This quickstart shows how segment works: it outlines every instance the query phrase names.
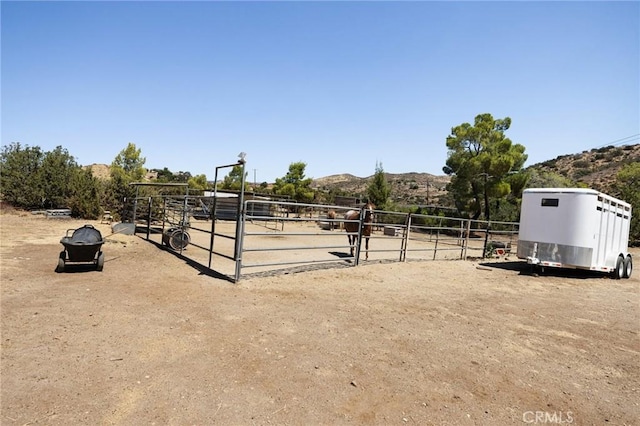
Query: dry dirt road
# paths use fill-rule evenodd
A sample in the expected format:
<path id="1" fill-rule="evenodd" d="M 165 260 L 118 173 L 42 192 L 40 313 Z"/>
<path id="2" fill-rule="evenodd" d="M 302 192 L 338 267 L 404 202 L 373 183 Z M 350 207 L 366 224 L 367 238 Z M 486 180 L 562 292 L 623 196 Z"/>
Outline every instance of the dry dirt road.
<path id="1" fill-rule="evenodd" d="M 640 419 L 640 272 L 627 281 L 571 272 L 533 277 L 517 259 L 483 264 L 475 261 L 435 261 L 400 263 L 371 263 L 351 268 L 339 268 L 244 279 L 237 284 L 204 275 L 176 256 L 136 236 L 111 235 L 103 245 L 106 260 L 103 271 L 54 272 L 65 229 L 82 227 L 86 221 L 50 219 L 6 211 L 0 214 L 1 328 L 1 425 L 255 425 L 417 424 L 484 425 L 527 424 L 632 425 Z M 108 236 L 108 225 L 91 222 Z M 633 253 L 640 266 L 640 252 Z"/>

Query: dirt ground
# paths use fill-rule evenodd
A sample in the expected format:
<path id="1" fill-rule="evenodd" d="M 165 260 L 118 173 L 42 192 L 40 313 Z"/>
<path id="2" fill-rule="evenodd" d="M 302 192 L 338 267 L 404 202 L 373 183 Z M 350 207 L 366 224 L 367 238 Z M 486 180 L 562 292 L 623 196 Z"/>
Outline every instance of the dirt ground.
<path id="1" fill-rule="evenodd" d="M 55 273 L 64 231 L 92 223 L 107 237 L 111 232 L 107 224 L 50 218 L 6 211 L 0 214 L 1 330 L 1 425 L 211 425 L 449 424 L 453 425 L 524 424 L 636 425 L 640 416 L 640 272 L 625 281 L 574 271 L 533 276 L 524 262 L 512 259 L 488 262 L 443 260 L 401 263 L 364 263 L 359 266 L 245 278 L 236 284 L 206 275 L 179 257 L 137 236 L 113 235 L 102 246 L 106 259 L 103 272 L 87 270 Z M 640 265 L 640 251 L 634 250 L 636 264 Z"/>

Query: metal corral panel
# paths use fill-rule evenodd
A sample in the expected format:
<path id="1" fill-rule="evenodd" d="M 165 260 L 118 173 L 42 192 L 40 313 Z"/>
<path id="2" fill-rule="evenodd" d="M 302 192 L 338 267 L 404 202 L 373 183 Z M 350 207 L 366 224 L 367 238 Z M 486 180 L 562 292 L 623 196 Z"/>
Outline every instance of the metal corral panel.
<path id="1" fill-rule="evenodd" d="M 238 197 L 227 197 L 223 198 L 219 198 L 216 203 L 215 219 L 232 220 L 236 220 L 238 215 Z"/>
<path id="2" fill-rule="evenodd" d="M 523 191 L 517 256 L 535 263 L 549 263 L 553 266 L 565 266 L 609 271 L 613 269 L 618 255 L 627 253 L 631 213 L 631 207 L 628 203 L 592 189 L 574 188 L 536 188 Z"/>
<path id="3" fill-rule="evenodd" d="M 234 193 L 229 193 L 219 192 L 215 195 L 217 196 L 215 217 L 218 219 L 227 220 L 236 220 L 238 216 L 238 194 Z M 271 204 L 263 203 L 255 202 L 257 203 L 250 203 L 249 207 L 251 211 L 247 212 L 251 215 L 260 216 L 273 216 L 273 212 L 270 211 Z M 263 200 L 268 201 L 268 197 L 261 197 L 249 194 L 244 197 L 245 200 Z M 213 192 L 207 192 L 204 194 L 211 194 L 211 199 L 213 199 Z M 214 201 L 210 201 L 210 205 L 212 205 Z"/>

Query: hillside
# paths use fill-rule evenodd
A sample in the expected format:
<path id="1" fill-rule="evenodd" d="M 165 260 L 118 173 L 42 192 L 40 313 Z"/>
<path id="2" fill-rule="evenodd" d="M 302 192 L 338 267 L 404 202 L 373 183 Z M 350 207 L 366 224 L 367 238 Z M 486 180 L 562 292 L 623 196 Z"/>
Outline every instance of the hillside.
<path id="1" fill-rule="evenodd" d="M 640 144 L 617 147 L 610 146 L 579 153 L 560 156 L 554 159 L 532 165 L 526 168 L 553 172 L 577 182 L 582 183 L 591 188 L 615 195 L 613 187 L 618 171 L 626 164 L 640 161 Z M 435 205 L 442 204 L 447 193 L 446 186 L 450 179 L 449 175 L 438 176 L 426 173 L 411 172 L 398 174 L 384 173 L 392 189 L 392 201 L 401 205 Z M 322 191 L 339 193 L 354 196 L 365 194 L 369 183 L 373 176 L 365 177 L 359 177 L 346 173 L 318 178 L 313 180 L 311 188 Z M 109 166 L 101 164 L 94 164 L 89 166 L 97 177 L 104 179 L 109 179 Z"/>
<path id="2" fill-rule="evenodd" d="M 553 172 L 577 182 L 585 184 L 589 187 L 613 195 L 613 186 L 618 172 L 625 165 L 634 162 L 640 162 L 640 144 L 617 147 L 609 146 L 576 154 L 560 156 L 552 160 L 530 166 L 529 168 Z"/>
<path id="3" fill-rule="evenodd" d="M 110 170 L 110 166 L 105 164 L 94 164 L 96 163 L 86 166 L 82 166 L 86 169 L 90 169 L 95 177 L 102 180 L 107 180 L 111 179 Z M 154 180 L 159 173 L 147 170 L 147 173 L 144 179 L 148 181 Z"/>
<path id="4" fill-rule="evenodd" d="M 90 164 L 92 165 L 84 166 L 85 169 L 90 169 L 94 177 L 95 177 L 102 180 L 106 180 L 110 179 L 110 166 L 109 166 L 105 164 Z"/>
<path id="5" fill-rule="evenodd" d="M 397 203 L 402 204 L 422 204 L 426 205 L 433 204 L 438 204 L 440 198 L 447 193 L 446 186 L 450 179 L 450 176 L 437 176 L 426 173 L 418 173 L 413 172 L 409 173 L 394 174 L 385 173 L 385 176 L 392 189 L 392 200 Z M 315 179 L 312 184 L 312 188 L 322 191 L 339 191 L 346 194 L 365 194 L 370 181 L 374 176 L 362 178 L 347 174 L 341 174 Z"/>
<path id="6" fill-rule="evenodd" d="M 594 189 L 608 193 L 614 194 L 613 184 L 620 169 L 626 164 L 640 161 L 640 144 L 617 147 L 610 146 L 574 154 L 560 156 L 555 159 L 528 166 L 527 170 L 534 169 L 553 172 Z M 391 185 L 393 201 L 399 204 L 438 204 L 446 194 L 446 185 L 450 180 L 450 176 L 437 176 L 426 173 L 414 173 L 392 174 L 385 173 L 387 180 Z M 339 174 L 313 180 L 312 188 L 328 191 L 339 190 L 351 194 L 364 194 L 372 177 L 361 178 L 348 174 Z"/>

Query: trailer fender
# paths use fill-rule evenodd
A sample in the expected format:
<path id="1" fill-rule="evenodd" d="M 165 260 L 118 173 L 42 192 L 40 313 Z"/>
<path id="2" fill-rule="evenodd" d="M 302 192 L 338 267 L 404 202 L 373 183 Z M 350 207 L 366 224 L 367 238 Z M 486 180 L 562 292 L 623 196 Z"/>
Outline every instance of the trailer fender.
<path id="1" fill-rule="evenodd" d="M 619 279 L 624 278 L 625 272 L 624 262 L 624 258 L 623 254 L 620 254 L 617 258 L 615 267 L 612 273 L 612 278 L 617 279 Z"/>
<path id="2" fill-rule="evenodd" d="M 618 266 L 618 261 L 621 256 L 624 260 L 624 254 L 622 253 L 617 253 L 613 252 L 608 254 L 605 260 L 605 262 L 604 266 L 605 266 L 607 271 L 609 272 L 613 272 L 615 271 L 617 266 Z"/>

